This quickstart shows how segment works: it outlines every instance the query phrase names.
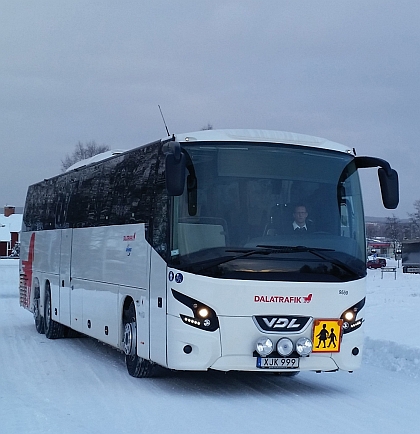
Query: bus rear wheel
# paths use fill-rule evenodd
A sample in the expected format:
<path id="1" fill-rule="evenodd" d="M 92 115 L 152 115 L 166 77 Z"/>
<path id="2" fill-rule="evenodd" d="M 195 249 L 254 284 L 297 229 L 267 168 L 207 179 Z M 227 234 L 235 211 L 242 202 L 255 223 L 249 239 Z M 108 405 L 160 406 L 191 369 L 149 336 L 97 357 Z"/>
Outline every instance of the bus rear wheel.
<path id="1" fill-rule="evenodd" d="M 63 325 L 53 320 L 52 318 L 51 295 L 51 291 L 49 283 L 47 283 L 45 293 L 44 316 L 44 326 L 45 334 L 48 339 L 55 339 L 63 337 Z"/>
<path id="2" fill-rule="evenodd" d="M 40 313 L 39 306 L 40 301 L 39 298 L 34 300 L 34 316 L 35 326 L 38 333 L 43 334 L 44 334 L 45 330 L 44 329 L 44 320 Z"/>
<path id="3" fill-rule="evenodd" d="M 34 305 L 33 303 L 34 309 L 33 314 L 34 318 L 35 326 L 38 333 L 43 334 L 45 333 L 44 326 L 44 320 L 41 314 L 40 309 L 40 290 L 39 285 L 35 284 L 34 299 Z"/>
<path id="4" fill-rule="evenodd" d="M 134 303 L 132 300 L 127 310 L 124 310 L 123 320 L 124 330 L 124 334 L 123 345 L 127 370 L 130 375 L 137 378 L 145 378 L 153 376 L 156 366 L 154 363 L 137 355 L 137 332 L 136 313 Z"/>

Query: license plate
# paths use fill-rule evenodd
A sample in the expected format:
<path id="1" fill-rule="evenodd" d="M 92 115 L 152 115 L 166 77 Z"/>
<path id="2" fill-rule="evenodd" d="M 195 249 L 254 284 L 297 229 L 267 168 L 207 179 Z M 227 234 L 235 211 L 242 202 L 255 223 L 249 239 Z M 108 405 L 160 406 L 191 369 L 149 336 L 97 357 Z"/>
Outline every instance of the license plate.
<path id="1" fill-rule="evenodd" d="M 291 369 L 299 367 L 299 358 L 272 358 L 266 357 L 268 358 L 257 357 L 257 368 L 266 369 Z"/>

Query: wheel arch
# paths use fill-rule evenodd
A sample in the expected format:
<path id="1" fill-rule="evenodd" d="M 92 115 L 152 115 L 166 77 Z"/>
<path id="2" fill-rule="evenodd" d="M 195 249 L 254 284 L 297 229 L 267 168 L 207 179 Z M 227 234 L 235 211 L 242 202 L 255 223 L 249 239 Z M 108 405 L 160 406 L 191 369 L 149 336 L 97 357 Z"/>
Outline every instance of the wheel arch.
<path id="1" fill-rule="evenodd" d="M 122 317 L 124 316 L 124 312 L 128 310 L 131 303 L 134 303 L 135 305 L 133 297 L 129 295 L 127 295 L 124 300 L 122 310 Z"/>
<path id="2" fill-rule="evenodd" d="M 135 303 L 134 299 L 130 294 L 126 295 L 125 296 L 121 302 L 120 306 L 119 321 L 120 336 L 119 343 L 120 349 L 123 350 L 124 331 L 127 312 L 132 302 L 133 303 L 135 307 Z M 137 315 L 137 309 L 136 311 L 136 317 Z"/>
<path id="3" fill-rule="evenodd" d="M 136 377 L 148 377 L 153 376 L 156 368 L 156 364 L 147 358 L 139 357 L 138 350 L 139 340 L 138 328 L 139 322 L 138 301 L 133 298 L 129 294 L 124 299 L 121 319 L 123 335 L 122 345 L 125 356 L 126 365 L 129 375 Z"/>

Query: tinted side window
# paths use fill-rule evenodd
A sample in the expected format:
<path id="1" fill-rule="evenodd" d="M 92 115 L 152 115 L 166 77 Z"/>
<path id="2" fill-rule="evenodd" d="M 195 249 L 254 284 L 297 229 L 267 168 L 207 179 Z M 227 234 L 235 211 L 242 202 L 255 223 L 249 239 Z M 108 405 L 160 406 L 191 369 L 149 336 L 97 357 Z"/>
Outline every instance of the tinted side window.
<path id="1" fill-rule="evenodd" d="M 115 225 L 131 223 L 146 223 L 147 227 L 151 223 L 153 210 L 152 205 L 156 184 L 159 144 L 155 143 L 134 150 L 128 153 L 97 164 L 91 165 L 39 183 L 29 187 L 23 221 L 23 230 L 27 231 L 74 227 L 87 227 L 107 225 Z M 162 189 L 160 186 L 159 200 L 165 202 L 162 198 Z M 164 180 L 164 172 L 158 176 Z"/>

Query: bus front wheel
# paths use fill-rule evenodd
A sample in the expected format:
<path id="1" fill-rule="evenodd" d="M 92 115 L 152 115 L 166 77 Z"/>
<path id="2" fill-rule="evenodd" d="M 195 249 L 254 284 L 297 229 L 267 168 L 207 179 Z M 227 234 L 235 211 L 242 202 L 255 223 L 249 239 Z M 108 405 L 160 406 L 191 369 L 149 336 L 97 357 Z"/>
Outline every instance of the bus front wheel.
<path id="1" fill-rule="evenodd" d="M 123 347 L 125 355 L 125 360 L 128 373 L 133 377 L 144 378 L 153 376 L 156 364 L 137 355 L 137 331 L 136 314 L 134 302 L 131 302 L 128 309 L 124 310 L 123 320 L 124 330 Z"/>

